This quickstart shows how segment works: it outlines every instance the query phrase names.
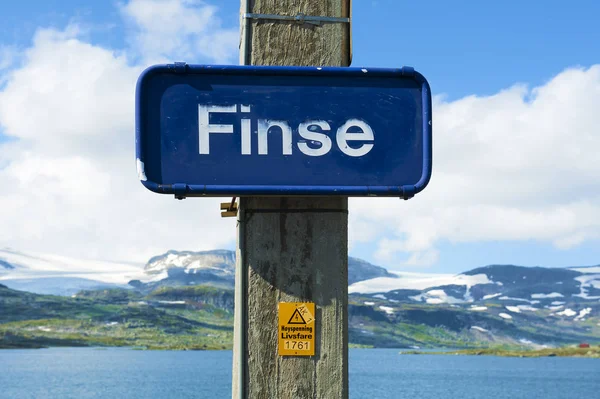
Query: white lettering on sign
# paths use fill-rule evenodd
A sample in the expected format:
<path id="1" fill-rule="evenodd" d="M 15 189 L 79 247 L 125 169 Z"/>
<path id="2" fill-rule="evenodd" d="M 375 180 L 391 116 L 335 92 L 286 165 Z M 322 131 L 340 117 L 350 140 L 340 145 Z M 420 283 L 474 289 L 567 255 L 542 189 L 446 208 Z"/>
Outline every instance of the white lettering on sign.
<path id="1" fill-rule="evenodd" d="M 209 119 L 211 113 L 236 113 L 236 105 L 228 106 L 217 106 L 213 105 L 209 106 L 199 104 L 199 154 L 210 154 L 209 137 L 210 133 L 233 133 L 233 125 L 219 124 L 210 124 Z"/>
<path id="2" fill-rule="evenodd" d="M 243 118 L 241 121 L 241 151 L 242 155 L 251 155 L 251 119 Z M 248 113 L 251 111 L 251 107 L 248 105 L 241 105 L 241 113 Z"/>
<path id="3" fill-rule="evenodd" d="M 347 141 L 370 141 L 374 140 L 374 135 L 370 126 L 364 122 L 357 119 L 350 119 L 338 129 L 336 136 L 337 143 L 340 149 L 346 154 L 350 156 L 357 157 L 364 156 L 373 148 L 373 144 L 363 144 L 357 148 L 353 148 L 348 145 Z M 348 131 L 354 127 L 358 127 L 363 131 L 351 133 Z"/>
<path id="4" fill-rule="evenodd" d="M 319 142 L 322 146 L 319 148 L 310 148 L 306 142 L 298 142 L 298 149 L 305 154 L 311 156 L 321 156 L 327 154 L 330 150 L 332 146 L 332 142 L 328 135 L 310 130 L 311 127 L 316 126 L 322 129 L 320 130 L 327 131 L 331 130 L 329 123 L 325 121 L 308 121 L 300 124 L 298 128 L 299 133 L 302 138 L 315 142 Z"/>
<path id="5" fill-rule="evenodd" d="M 198 108 L 199 114 L 199 154 L 210 154 L 210 135 L 217 133 L 234 134 L 234 124 L 210 124 L 211 114 L 218 113 L 241 113 L 241 155 L 252 155 L 252 120 L 243 114 L 251 112 L 251 105 L 230 105 L 224 106 L 199 104 Z M 364 121 L 354 118 L 348 120 L 336 130 L 336 143 L 339 149 L 345 154 L 352 157 L 361 157 L 369 153 L 374 146 L 375 137 L 372 129 L 369 124 Z M 328 122 L 321 120 L 310 120 L 300 123 L 297 130 L 302 140 L 297 143 L 298 149 L 307 156 L 323 156 L 330 152 L 332 147 L 332 140 L 328 134 L 332 129 Z M 292 128 L 287 121 L 280 120 L 258 119 L 257 123 L 258 155 L 268 155 L 269 148 L 268 143 L 270 135 L 275 131 L 281 131 L 282 155 L 292 155 L 293 147 L 293 133 Z M 355 142 L 352 146 L 348 142 Z M 307 141 L 314 145 L 309 146 Z"/>
<path id="6" fill-rule="evenodd" d="M 282 138 L 283 146 L 282 153 L 285 155 L 292 155 L 292 130 L 286 121 L 275 121 L 258 119 L 258 155 L 268 155 L 268 132 L 273 127 L 279 127 L 282 132 Z"/>

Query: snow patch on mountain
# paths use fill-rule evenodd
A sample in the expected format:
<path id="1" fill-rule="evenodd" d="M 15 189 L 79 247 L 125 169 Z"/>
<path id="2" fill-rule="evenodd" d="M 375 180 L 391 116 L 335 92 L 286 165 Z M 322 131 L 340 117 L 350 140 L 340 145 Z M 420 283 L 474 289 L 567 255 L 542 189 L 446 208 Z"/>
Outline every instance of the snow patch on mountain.
<path id="1" fill-rule="evenodd" d="M 532 306 L 526 305 L 518 305 L 517 308 L 521 311 L 538 311 L 539 309 Z"/>
<path id="2" fill-rule="evenodd" d="M 79 278 L 113 284 L 124 284 L 133 279 L 139 278 L 144 274 L 141 265 L 135 264 L 72 258 L 50 254 L 30 253 L 24 253 L 8 249 L 0 249 L 0 260 L 11 265 L 13 269 L 2 268 L 3 272 L 0 276 L 0 280 L 34 279 L 47 278 Z"/>
<path id="3" fill-rule="evenodd" d="M 202 270 L 211 271 L 221 275 L 233 276 L 235 272 L 235 252 L 224 250 L 216 250 L 214 251 L 197 252 L 185 251 L 169 251 L 165 254 L 150 259 L 144 268 L 144 272 L 148 275 L 161 275 L 173 268 L 181 269 L 188 274 L 196 274 Z"/>
<path id="4" fill-rule="evenodd" d="M 580 283 L 580 293 L 573 295 L 586 299 L 600 299 L 600 296 L 589 295 L 589 289 L 596 289 L 600 290 L 600 274 L 585 274 L 574 279 Z"/>
<path id="5" fill-rule="evenodd" d="M 502 295 L 501 293 L 497 293 L 495 294 L 491 294 L 483 296 L 482 300 L 488 300 L 493 299 Z"/>
<path id="6" fill-rule="evenodd" d="M 541 294 L 539 293 L 531 294 L 531 298 L 536 299 L 542 299 L 557 298 L 561 298 L 565 296 L 561 293 L 555 292 L 548 294 Z"/>
<path id="7" fill-rule="evenodd" d="M 579 313 L 574 319 L 575 320 L 584 320 L 584 317 L 590 314 L 592 310 L 592 308 L 584 308 L 586 309 L 582 309 Z"/>
<path id="8" fill-rule="evenodd" d="M 379 309 L 383 310 L 387 314 L 393 314 L 394 312 L 393 308 L 385 306 L 379 306 Z"/>
<path id="9" fill-rule="evenodd" d="M 361 281 L 350 285 L 349 290 L 350 293 L 361 293 L 365 294 L 381 292 L 386 292 L 403 289 L 420 290 L 448 285 L 466 286 L 468 289 L 474 285 L 483 284 L 493 284 L 485 274 L 469 275 L 431 274 L 400 272 L 390 272 L 397 276 L 393 278 L 387 277 L 382 277 Z"/>
<path id="10" fill-rule="evenodd" d="M 444 290 L 438 289 L 434 290 L 431 290 L 419 295 L 415 296 L 411 296 L 410 298 L 418 302 L 425 302 L 429 304 L 437 304 L 448 303 L 453 304 L 464 303 L 465 301 L 461 299 L 456 298 L 447 294 Z"/>
<path id="11" fill-rule="evenodd" d="M 474 311 L 485 311 L 489 308 L 485 306 L 481 306 L 473 305 L 469 308 L 469 310 Z"/>
<path id="12" fill-rule="evenodd" d="M 598 266 L 588 267 L 570 268 L 570 270 L 573 270 L 581 273 L 590 274 L 600 274 L 600 265 Z"/>
<path id="13" fill-rule="evenodd" d="M 498 299 L 502 300 L 506 300 L 515 301 L 526 302 L 530 303 L 532 301 L 525 299 L 521 298 L 517 298 L 505 296 L 503 296 Z"/>
<path id="14" fill-rule="evenodd" d="M 566 308 L 566 309 L 560 312 L 556 313 L 557 315 L 571 317 L 577 315 L 577 312 L 569 308 Z"/>

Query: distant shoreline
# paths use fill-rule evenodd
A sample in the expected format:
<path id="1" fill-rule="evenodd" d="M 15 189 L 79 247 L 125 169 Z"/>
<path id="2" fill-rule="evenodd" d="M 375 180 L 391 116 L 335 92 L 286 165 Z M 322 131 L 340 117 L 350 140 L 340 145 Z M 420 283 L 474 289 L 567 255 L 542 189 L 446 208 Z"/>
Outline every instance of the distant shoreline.
<path id="1" fill-rule="evenodd" d="M 532 349 L 514 349 L 492 348 L 466 349 L 449 349 L 417 350 L 398 348 L 376 348 L 371 346 L 351 344 L 348 349 L 400 349 L 399 355 L 440 355 L 471 356 L 489 356 L 508 357 L 529 358 L 552 357 L 593 358 L 600 359 L 600 346 L 596 345 L 589 348 L 568 347 L 556 348 Z M 190 347 L 169 347 L 125 345 L 126 346 L 116 345 L 109 346 L 95 345 L 83 345 L 79 344 L 71 345 L 44 345 L 32 342 L 28 343 L 23 342 L 12 344 L 8 344 L 0 342 L 0 350 L 46 349 L 63 348 L 82 348 L 103 350 L 112 349 L 123 349 L 149 351 L 231 351 L 232 347 L 214 347 L 210 348 Z"/>
<path id="2" fill-rule="evenodd" d="M 595 345 L 589 348 L 570 347 L 556 348 L 532 349 L 527 350 L 521 349 L 499 349 L 495 348 L 479 349 L 468 349 L 445 351 L 419 351 L 415 350 L 407 351 L 402 351 L 398 354 L 405 355 L 452 355 L 475 356 L 488 356 L 511 357 L 531 358 L 546 357 L 567 357 L 590 358 L 596 358 L 600 359 L 600 346 Z"/>

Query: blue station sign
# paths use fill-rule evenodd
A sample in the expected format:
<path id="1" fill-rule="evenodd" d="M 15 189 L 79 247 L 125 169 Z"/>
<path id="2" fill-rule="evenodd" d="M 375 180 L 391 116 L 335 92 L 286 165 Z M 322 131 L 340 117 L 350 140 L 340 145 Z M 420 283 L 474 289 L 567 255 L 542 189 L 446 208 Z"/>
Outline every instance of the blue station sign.
<path id="1" fill-rule="evenodd" d="M 425 78 L 412 68 L 377 69 L 327 67 L 271 67 L 195 65 L 175 64 L 151 66 L 140 75 L 136 91 L 136 151 L 138 176 L 145 187 L 154 192 L 174 195 L 180 198 L 191 196 L 245 196 L 262 195 L 391 196 L 410 198 L 425 188 L 432 173 L 432 124 L 430 88 Z"/>

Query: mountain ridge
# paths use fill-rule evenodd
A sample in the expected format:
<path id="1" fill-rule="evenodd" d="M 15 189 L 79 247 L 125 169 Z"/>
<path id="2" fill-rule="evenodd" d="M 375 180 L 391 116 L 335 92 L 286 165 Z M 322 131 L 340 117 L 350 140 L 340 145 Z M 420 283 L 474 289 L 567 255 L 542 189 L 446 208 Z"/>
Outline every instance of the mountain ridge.
<path id="1" fill-rule="evenodd" d="M 400 298 L 441 303 L 450 302 L 477 302 L 493 295 L 520 299 L 524 301 L 551 299 L 552 296 L 588 299 L 600 298 L 600 270 L 595 266 L 571 266 L 567 268 L 554 268 L 521 266 L 509 264 L 492 264 L 476 268 L 457 274 L 441 274 L 398 272 L 391 272 L 384 268 L 355 257 L 349 257 L 349 293 L 372 294 L 393 293 Z M 162 254 L 151 257 L 143 267 L 127 270 L 132 279 L 121 278 L 122 284 L 112 284 L 115 288 L 129 285 L 133 288 L 150 290 L 162 286 L 212 285 L 225 288 L 232 288 L 234 284 L 235 266 L 235 252 L 224 249 L 203 251 L 184 251 L 170 250 Z M 36 255 L 35 260 L 45 262 L 40 272 L 48 286 L 60 286 L 62 276 L 66 284 L 73 287 L 60 294 L 71 295 L 79 289 L 110 288 L 106 281 L 96 281 L 94 273 L 79 272 L 73 268 L 59 276 L 55 274 L 60 265 L 49 267 L 53 259 L 65 259 L 60 257 L 41 258 Z M 27 282 L 43 281 L 35 276 L 35 267 L 30 267 L 32 273 L 11 277 L 28 269 L 24 264 L 12 264 L 6 253 L 22 255 L 20 260 L 27 259 L 27 255 L 16 251 L 0 251 L 0 264 L 5 268 L 0 270 L 0 281 L 17 289 L 27 289 Z M 50 289 L 40 293 L 49 294 L 54 292 Z M 77 286 L 76 281 L 81 281 L 81 287 Z M 75 259 L 68 262 L 75 263 Z"/>
<path id="2" fill-rule="evenodd" d="M 520 345 L 534 347 L 600 340 L 600 273 L 593 267 L 581 271 L 564 268 L 529 267 L 512 265 L 488 265 L 458 274 L 439 274 L 404 272 L 392 272 L 356 258 L 349 258 L 349 272 L 355 282 L 349 284 L 349 334 L 351 343 L 380 347 L 476 347 L 499 344 Z M 0 345 L 36 345 L 43 343 L 50 345 L 84 345 L 107 341 L 112 345 L 138 345 L 163 348 L 229 347 L 233 309 L 233 280 L 235 260 L 233 251 L 221 250 L 193 252 L 171 250 L 150 259 L 126 290 L 115 285 L 101 287 L 87 287 L 69 296 L 55 297 L 10 290 L 11 280 L 5 277 L 18 268 L 22 274 L 25 263 L 14 269 L 0 268 L 0 304 L 5 322 L 0 321 Z M 192 331 L 213 336 L 221 334 L 218 341 L 193 336 Z M 42 275 L 48 276 L 48 258 L 42 258 Z M 152 331 L 151 340 L 135 331 Z M 50 282 L 49 277 L 35 280 L 39 284 Z M 67 339 L 66 336 L 77 336 L 76 340 Z"/>
<path id="3" fill-rule="evenodd" d="M 206 251 L 181 251 L 171 250 L 151 258 L 144 267 L 144 271 L 149 278 L 137 280 L 130 283 L 139 289 L 151 289 L 161 286 L 191 285 L 204 284 L 226 287 L 234 287 L 235 265 L 235 252 L 228 250 L 218 249 Z M 384 277 L 395 278 L 395 276 L 384 268 L 355 257 L 348 257 L 348 276 L 349 284 L 356 282 L 378 277 Z"/>

